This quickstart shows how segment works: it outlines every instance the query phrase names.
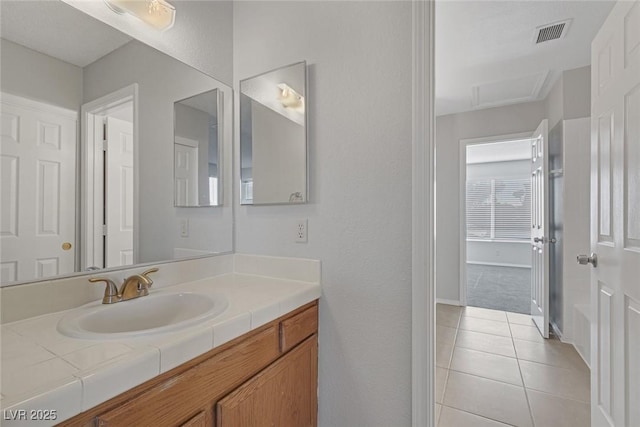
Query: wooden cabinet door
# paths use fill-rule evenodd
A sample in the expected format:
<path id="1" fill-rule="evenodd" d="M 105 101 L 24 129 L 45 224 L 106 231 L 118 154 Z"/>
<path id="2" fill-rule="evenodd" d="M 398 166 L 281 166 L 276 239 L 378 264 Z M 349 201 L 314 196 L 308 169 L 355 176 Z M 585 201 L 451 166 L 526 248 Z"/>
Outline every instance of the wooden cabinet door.
<path id="1" fill-rule="evenodd" d="M 290 427 L 317 426 L 317 335 L 314 334 L 290 352 L 217 403 L 217 427 L 254 427 L 267 426 Z"/>
<path id="2" fill-rule="evenodd" d="M 179 427 L 207 427 L 211 424 L 207 421 L 207 413 L 204 411 L 202 411 L 185 423 L 184 423 Z"/>

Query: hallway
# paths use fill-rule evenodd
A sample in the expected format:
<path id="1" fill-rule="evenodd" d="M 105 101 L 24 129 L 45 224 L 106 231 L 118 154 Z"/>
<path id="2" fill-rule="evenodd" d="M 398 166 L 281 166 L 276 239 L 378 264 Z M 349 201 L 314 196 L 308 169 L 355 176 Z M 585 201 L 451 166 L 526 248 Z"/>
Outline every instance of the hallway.
<path id="1" fill-rule="evenodd" d="M 437 426 L 444 427 L 524 426 L 549 427 L 571 426 L 582 427 L 590 425 L 590 370 L 572 346 L 561 342 L 556 338 L 545 340 L 541 337 L 528 315 L 471 307 L 459 307 L 437 303 L 436 370 L 436 406 Z"/>

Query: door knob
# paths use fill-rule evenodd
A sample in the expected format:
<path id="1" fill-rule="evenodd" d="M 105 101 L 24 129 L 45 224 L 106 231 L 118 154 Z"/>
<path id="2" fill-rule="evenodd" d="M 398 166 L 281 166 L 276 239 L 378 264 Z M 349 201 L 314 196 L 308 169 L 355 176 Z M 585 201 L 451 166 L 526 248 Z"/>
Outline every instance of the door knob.
<path id="1" fill-rule="evenodd" d="M 597 255 L 593 252 L 590 256 L 586 255 L 578 255 L 577 258 L 577 262 L 581 265 L 591 264 L 594 266 L 592 267 L 597 267 Z"/>
<path id="2" fill-rule="evenodd" d="M 63 250 L 67 251 L 71 249 L 72 248 L 72 244 L 69 242 L 64 242 L 61 246 Z"/>

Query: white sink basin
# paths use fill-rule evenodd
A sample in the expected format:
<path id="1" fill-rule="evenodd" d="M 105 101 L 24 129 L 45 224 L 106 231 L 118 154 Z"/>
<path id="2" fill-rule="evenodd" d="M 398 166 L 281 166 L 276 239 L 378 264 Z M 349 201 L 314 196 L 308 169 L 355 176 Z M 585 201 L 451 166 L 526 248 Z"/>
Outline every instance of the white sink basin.
<path id="1" fill-rule="evenodd" d="M 92 303 L 66 314 L 58 323 L 58 331 L 65 335 L 76 338 L 97 339 L 112 339 L 136 337 L 179 330 L 213 319 L 223 313 L 228 308 L 228 299 L 222 295 L 210 295 L 188 292 L 159 292 L 132 300 L 109 304 Z"/>

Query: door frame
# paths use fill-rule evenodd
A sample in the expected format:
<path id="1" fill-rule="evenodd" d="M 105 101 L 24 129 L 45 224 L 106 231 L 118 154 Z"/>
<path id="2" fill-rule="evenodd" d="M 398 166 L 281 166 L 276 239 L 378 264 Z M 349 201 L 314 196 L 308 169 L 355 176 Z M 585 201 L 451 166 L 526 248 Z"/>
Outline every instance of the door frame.
<path id="1" fill-rule="evenodd" d="M 466 229 L 466 189 L 467 167 L 467 146 L 476 145 L 531 139 L 532 132 L 522 132 L 489 137 L 462 139 L 459 142 L 459 241 L 459 306 L 467 306 L 467 271 L 466 266 L 467 252 Z"/>
<path id="2" fill-rule="evenodd" d="M 95 265 L 95 257 L 102 253 L 102 246 L 98 241 L 101 236 L 96 232 L 95 211 L 102 205 L 102 201 L 97 199 L 96 194 L 103 182 L 95 179 L 95 171 L 94 163 L 96 156 L 96 137 L 95 127 L 96 117 L 109 109 L 131 101 L 133 105 L 133 133 L 134 155 L 133 163 L 134 167 L 133 177 L 134 181 L 133 222 L 134 226 L 133 235 L 133 263 L 138 264 L 139 232 L 139 203 L 138 199 L 139 189 L 139 113 L 138 83 L 130 85 L 89 102 L 82 105 L 81 110 L 81 136 L 80 140 L 81 162 L 81 225 L 82 247 L 80 261 L 80 267 L 83 272 L 89 267 Z"/>
<path id="3" fill-rule="evenodd" d="M 412 427 L 430 427 L 435 425 L 435 255 L 434 247 L 435 235 L 435 93 L 434 67 L 435 51 L 435 0 L 412 0 L 412 175 L 411 187 L 412 195 L 412 211 L 411 242 L 412 248 L 411 355 L 411 411 Z"/>

